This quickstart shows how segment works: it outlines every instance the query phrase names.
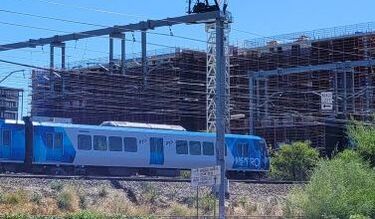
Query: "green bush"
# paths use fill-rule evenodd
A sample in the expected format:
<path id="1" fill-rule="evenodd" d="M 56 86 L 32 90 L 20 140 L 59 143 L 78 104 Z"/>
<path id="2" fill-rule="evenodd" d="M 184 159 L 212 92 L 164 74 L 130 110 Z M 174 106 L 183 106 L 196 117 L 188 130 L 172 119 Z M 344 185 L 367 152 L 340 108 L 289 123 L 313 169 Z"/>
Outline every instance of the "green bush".
<path id="1" fill-rule="evenodd" d="M 271 160 L 271 175 L 273 178 L 285 180 L 298 180 L 303 181 L 308 180 L 309 176 L 311 175 L 312 171 L 317 164 L 319 160 L 319 154 L 317 150 L 311 147 L 309 142 L 296 142 L 295 143 L 283 145 L 278 152 L 275 153 Z"/>
<path id="2" fill-rule="evenodd" d="M 307 218 L 375 218 L 375 172 L 364 162 L 359 159 L 355 152 L 349 151 L 345 151 L 332 160 L 326 161 L 321 161 L 313 174 L 309 183 L 304 189 L 296 190 L 289 195 L 286 208 L 286 214 L 289 216 L 303 215 Z"/>
<path id="3" fill-rule="evenodd" d="M 211 195 L 205 195 L 199 199 L 199 203 L 198 204 L 200 209 L 202 209 L 205 214 L 209 214 L 214 211 L 215 207 L 216 200 L 215 196 L 210 194 Z"/>
<path id="4" fill-rule="evenodd" d="M 350 139 L 354 145 L 356 150 L 362 158 L 370 163 L 372 167 L 375 167 L 375 125 L 366 124 L 362 122 L 358 122 L 354 121 L 348 126 L 348 134 Z"/>

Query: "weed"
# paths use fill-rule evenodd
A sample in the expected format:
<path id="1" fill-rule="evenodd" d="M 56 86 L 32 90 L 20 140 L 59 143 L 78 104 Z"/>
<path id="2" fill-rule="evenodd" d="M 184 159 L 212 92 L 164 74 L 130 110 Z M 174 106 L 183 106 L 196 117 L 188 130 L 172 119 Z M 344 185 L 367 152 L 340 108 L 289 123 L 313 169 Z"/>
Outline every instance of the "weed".
<path id="1" fill-rule="evenodd" d="M 102 198 L 107 197 L 108 193 L 107 189 L 105 188 L 107 187 L 102 187 L 101 190 L 100 190 L 98 195 L 100 195 L 98 196 Z"/>
<path id="2" fill-rule="evenodd" d="M 37 192 L 33 192 L 35 193 L 32 193 L 30 200 L 32 202 L 39 205 L 40 203 L 41 205 L 42 198 L 43 198 L 41 194 Z"/>
<path id="3" fill-rule="evenodd" d="M 149 202 L 154 203 L 159 196 L 159 195 L 156 189 L 150 184 L 145 184 L 144 189 L 144 195 L 145 199 Z"/>
<path id="4" fill-rule="evenodd" d="M 176 216 L 181 217 L 186 216 L 184 217 L 189 216 L 193 215 L 192 214 L 192 209 L 180 204 L 174 203 L 176 204 L 174 204 L 169 208 L 171 209 L 169 213 L 170 216 Z"/>
<path id="5" fill-rule="evenodd" d="M 22 203 L 24 203 L 27 199 L 27 194 L 26 192 L 22 190 L 18 190 L 18 191 L 11 193 L 2 194 L 0 199 L 0 203 L 5 204 L 16 205 Z"/>
<path id="6" fill-rule="evenodd" d="M 50 184 L 50 188 L 59 192 L 63 190 L 64 186 L 63 183 L 62 183 L 58 181 L 52 181 Z"/>
<path id="7" fill-rule="evenodd" d="M 199 204 L 199 208 L 203 210 L 205 214 L 206 213 L 209 213 L 214 210 L 215 206 L 215 202 L 216 200 L 215 196 L 211 195 L 206 195 L 201 198 L 200 197 Z"/>
<path id="8" fill-rule="evenodd" d="M 88 205 L 88 202 L 86 196 L 82 194 L 79 194 L 79 207 L 82 209 L 87 209 Z"/>
<path id="9" fill-rule="evenodd" d="M 180 171 L 180 176 L 185 179 L 190 179 L 191 177 L 191 171 L 187 170 L 184 170 Z"/>
<path id="10" fill-rule="evenodd" d="M 73 211 L 78 209 L 79 207 L 79 201 L 77 197 L 76 192 L 72 189 L 68 189 L 64 191 L 63 191 L 58 195 L 57 200 L 57 204 L 60 210 Z"/>

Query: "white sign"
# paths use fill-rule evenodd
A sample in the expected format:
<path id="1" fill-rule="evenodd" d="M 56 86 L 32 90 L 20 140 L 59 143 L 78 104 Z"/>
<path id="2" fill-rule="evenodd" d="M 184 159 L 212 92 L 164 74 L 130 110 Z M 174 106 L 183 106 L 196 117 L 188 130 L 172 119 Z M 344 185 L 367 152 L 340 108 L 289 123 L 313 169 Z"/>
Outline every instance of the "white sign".
<path id="1" fill-rule="evenodd" d="M 213 166 L 215 167 L 210 167 L 194 169 L 191 170 L 191 182 L 192 186 L 196 187 L 201 186 L 211 186 L 216 184 L 220 184 L 220 166 Z"/>
<path id="2" fill-rule="evenodd" d="M 321 95 L 321 109 L 324 110 L 333 110 L 333 93 L 331 92 L 322 92 Z"/>

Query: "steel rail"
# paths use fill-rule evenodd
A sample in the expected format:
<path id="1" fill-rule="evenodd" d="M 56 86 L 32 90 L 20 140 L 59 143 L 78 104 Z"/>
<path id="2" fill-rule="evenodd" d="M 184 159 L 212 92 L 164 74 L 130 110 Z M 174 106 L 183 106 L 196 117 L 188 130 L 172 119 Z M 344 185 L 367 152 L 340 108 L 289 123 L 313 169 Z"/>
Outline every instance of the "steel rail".
<path id="1" fill-rule="evenodd" d="M 190 179 L 185 179 L 169 177 L 137 177 L 131 176 L 133 177 L 115 176 L 90 176 L 68 175 L 41 175 L 19 174 L 0 174 L 0 179 L 2 178 L 35 179 L 45 179 L 68 180 L 83 180 L 87 181 L 92 180 L 106 181 L 107 180 L 130 181 L 158 182 L 181 182 L 190 183 Z M 306 181 L 293 181 L 271 180 L 261 180 L 233 179 L 229 179 L 229 182 L 239 183 L 256 184 L 304 184 L 309 183 Z"/>

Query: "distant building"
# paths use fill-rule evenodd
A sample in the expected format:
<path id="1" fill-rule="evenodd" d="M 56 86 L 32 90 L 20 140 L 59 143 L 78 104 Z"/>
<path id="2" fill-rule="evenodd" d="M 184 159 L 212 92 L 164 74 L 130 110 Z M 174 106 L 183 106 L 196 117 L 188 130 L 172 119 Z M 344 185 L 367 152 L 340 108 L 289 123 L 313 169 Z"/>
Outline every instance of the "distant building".
<path id="1" fill-rule="evenodd" d="M 19 113 L 19 105 L 21 94 L 24 91 L 20 89 L 11 88 L 7 87 L 0 87 L 0 118 L 3 119 L 14 119 L 14 120 L 18 119 Z"/>

